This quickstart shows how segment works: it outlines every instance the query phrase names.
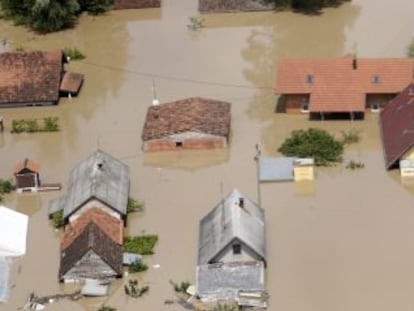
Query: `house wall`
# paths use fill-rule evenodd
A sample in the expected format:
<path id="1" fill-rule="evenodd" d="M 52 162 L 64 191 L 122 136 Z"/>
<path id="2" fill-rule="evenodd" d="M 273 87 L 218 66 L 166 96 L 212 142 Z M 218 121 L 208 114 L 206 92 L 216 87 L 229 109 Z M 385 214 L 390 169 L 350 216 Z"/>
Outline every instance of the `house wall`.
<path id="1" fill-rule="evenodd" d="M 111 278 L 119 276 L 116 271 L 115 271 L 96 254 L 93 250 L 89 250 L 87 253 L 76 262 L 75 262 L 73 267 L 65 274 L 62 277 L 64 281 L 69 281 L 82 279 L 89 278 L 96 279 Z"/>
<path id="2" fill-rule="evenodd" d="M 229 262 L 242 261 L 242 262 L 247 261 L 262 261 L 262 258 L 252 251 L 250 247 L 249 247 L 245 244 L 237 239 L 236 239 L 226 247 L 214 258 L 212 263 L 219 262 L 225 262 L 225 263 Z M 241 253 L 239 254 L 233 254 L 233 245 L 236 244 L 240 244 L 241 246 Z"/>
<path id="3" fill-rule="evenodd" d="M 312 166 L 294 166 L 294 180 L 297 181 L 310 181 L 314 180 L 314 167 Z"/>
<path id="4" fill-rule="evenodd" d="M 32 106 L 49 106 L 57 104 L 57 102 L 58 100 L 55 101 L 36 102 L 14 102 L 0 103 L 0 108 L 23 107 Z"/>
<path id="5" fill-rule="evenodd" d="M 284 99 L 285 111 L 287 113 L 295 114 L 296 113 L 303 113 L 302 110 L 302 106 L 304 102 L 305 102 L 309 103 L 310 97 L 308 94 L 293 94 L 291 95 L 284 95 Z"/>
<path id="6" fill-rule="evenodd" d="M 24 174 L 17 174 L 15 175 L 16 183 L 16 188 L 18 189 L 25 188 L 29 188 L 38 187 L 40 183 L 38 178 L 38 174 L 34 173 L 26 173 Z"/>
<path id="7" fill-rule="evenodd" d="M 85 204 L 69 217 L 69 223 L 75 221 L 78 217 L 91 208 L 97 208 L 118 219 L 121 219 L 121 215 L 117 212 L 110 208 L 105 204 L 98 200 L 94 199 L 92 199 Z"/>
<path id="8" fill-rule="evenodd" d="M 204 149 L 212 149 L 227 148 L 227 141 L 226 137 L 217 136 L 200 133 L 190 132 L 185 133 L 171 135 L 167 137 L 160 139 L 155 139 L 144 142 L 144 151 L 152 152 L 157 151 L 185 150 Z M 176 144 L 181 142 L 180 147 Z"/>
<path id="9" fill-rule="evenodd" d="M 367 94 L 366 97 L 366 110 L 370 112 L 371 108 L 374 104 L 376 104 L 381 108 L 385 107 L 386 104 L 396 96 L 396 94 Z"/>

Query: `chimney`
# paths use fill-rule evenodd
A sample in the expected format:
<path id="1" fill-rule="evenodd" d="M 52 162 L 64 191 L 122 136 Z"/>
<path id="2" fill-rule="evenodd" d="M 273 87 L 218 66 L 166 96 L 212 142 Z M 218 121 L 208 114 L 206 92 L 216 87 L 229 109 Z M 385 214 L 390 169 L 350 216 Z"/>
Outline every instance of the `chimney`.
<path id="1" fill-rule="evenodd" d="M 244 198 L 240 197 L 239 200 L 239 205 L 238 203 L 239 207 L 244 208 Z"/>
<path id="2" fill-rule="evenodd" d="M 358 66 L 357 57 L 355 53 L 353 56 L 352 62 L 352 66 L 353 70 L 357 70 L 358 68 Z"/>

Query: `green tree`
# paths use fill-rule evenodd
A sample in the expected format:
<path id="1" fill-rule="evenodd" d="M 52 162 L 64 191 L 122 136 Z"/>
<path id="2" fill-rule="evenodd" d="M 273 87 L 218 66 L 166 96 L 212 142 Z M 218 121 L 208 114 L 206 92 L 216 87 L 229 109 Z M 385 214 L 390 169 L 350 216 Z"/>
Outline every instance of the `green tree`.
<path id="1" fill-rule="evenodd" d="M 329 133 L 321 129 L 314 128 L 310 128 L 306 130 L 296 130 L 292 132 L 290 137 L 285 140 L 278 150 L 278 151 L 287 156 L 306 157 L 310 157 L 314 158 L 316 165 L 328 165 L 333 162 L 340 162 L 343 151 L 343 147 L 342 143 L 338 141 Z"/>
<path id="2" fill-rule="evenodd" d="M 86 11 L 93 15 L 96 15 L 101 14 L 109 10 L 112 4 L 113 4 L 113 0 L 78 0 L 80 7 L 82 11 Z"/>

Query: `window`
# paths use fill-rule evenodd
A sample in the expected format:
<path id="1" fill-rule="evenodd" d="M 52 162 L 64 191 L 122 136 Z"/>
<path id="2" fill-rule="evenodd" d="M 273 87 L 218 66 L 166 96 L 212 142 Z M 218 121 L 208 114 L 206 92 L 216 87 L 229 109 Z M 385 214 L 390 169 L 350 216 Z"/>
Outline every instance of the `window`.
<path id="1" fill-rule="evenodd" d="M 371 111 L 374 112 L 379 112 L 380 110 L 380 105 L 377 103 L 372 103 L 371 106 Z"/>
<path id="2" fill-rule="evenodd" d="M 233 254 L 241 254 L 241 245 L 239 244 L 233 244 L 232 246 L 233 250 Z"/>
<path id="3" fill-rule="evenodd" d="M 308 112 L 309 112 L 309 102 L 305 100 L 303 102 L 302 100 L 301 107 L 301 112 L 305 113 Z"/>
<path id="4" fill-rule="evenodd" d="M 379 75 L 375 75 L 372 80 L 372 83 L 375 84 L 379 84 L 380 82 L 380 76 Z"/>
<path id="5" fill-rule="evenodd" d="M 178 141 L 176 142 L 175 143 L 176 147 L 182 147 L 183 146 L 183 142 L 182 141 Z"/>

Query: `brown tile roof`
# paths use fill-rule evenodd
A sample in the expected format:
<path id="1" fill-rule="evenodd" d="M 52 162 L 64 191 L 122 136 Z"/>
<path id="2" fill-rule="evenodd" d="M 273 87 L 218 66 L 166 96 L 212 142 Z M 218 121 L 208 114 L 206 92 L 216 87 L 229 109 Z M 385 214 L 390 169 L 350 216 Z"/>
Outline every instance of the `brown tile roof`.
<path id="1" fill-rule="evenodd" d="M 61 252 L 61 257 L 59 273 L 59 279 L 62 280 L 65 274 L 81 260 L 87 252 L 91 250 L 96 254 L 108 265 L 114 270 L 117 276 L 122 276 L 122 262 L 123 250 L 122 246 L 116 243 L 110 238 L 95 223 L 91 222 L 73 242 L 71 245 Z M 99 271 L 97 267 L 88 265 L 85 269 L 78 269 L 79 273 L 78 278 L 99 278 L 99 276 L 108 276 L 108 271 Z"/>
<path id="2" fill-rule="evenodd" d="M 74 95 L 78 94 L 79 91 L 82 85 L 84 79 L 84 75 L 82 74 L 69 72 L 65 72 L 63 75 L 60 87 L 60 92 L 70 93 Z"/>
<path id="3" fill-rule="evenodd" d="M 61 250 L 65 249 L 81 234 L 87 225 L 91 222 L 95 223 L 105 234 L 118 244 L 123 245 L 123 230 L 124 226 L 123 221 L 114 217 L 110 215 L 104 211 L 98 208 L 91 208 L 81 214 L 76 220 L 69 224 L 65 227 L 65 231 L 63 237 L 61 241 Z"/>
<path id="4" fill-rule="evenodd" d="M 383 145 L 384 155 L 386 168 L 389 169 L 397 165 L 400 159 L 414 144 L 414 84 L 411 83 L 396 97 L 388 103 L 380 114 L 380 120 L 379 120 Z"/>
<path id="5" fill-rule="evenodd" d="M 150 106 L 147 111 L 146 119 L 143 130 L 142 137 L 143 141 L 161 138 L 172 134 L 176 134 L 191 131 L 220 136 L 228 137 L 230 129 L 231 116 L 230 113 L 231 104 L 226 102 L 215 100 L 194 97 L 154 106 Z"/>
<path id="6" fill-rule="evenodd" d="M 161 0 L 114 0 L 114 4 L 113 5 L 114 9 L 133 9 L 152 8 L 157 8 L 161 7 Z"/>
<path id="7" fill-rule="evenodd" d="M 277 66 L 277 81 L 275 91 L 280 94 L 310 94 L 310 112 L 316 112 L 323 111 L 330 112 L 365 111 L 365 95 L 369 93 L 378 94 L 390 94 L 399 93 L 413 78 L 414 59 L 408 58 L 381 58 L 373 59 L 363 58 L 357 59 L 351 56 L 346 56 L 341 58 L 321 59 L 281 59 Z M 355 59 L 356 69 L 353 69 Z"/>
<path id="8" fill-rule="evenodd" d="M 19 102 L 31 102 L 54 101 L 58 100 L 62 66 L 63 62 L 63 53 L 59 50 L 46 52 L 37 51 L 33 52 L 9 52 L 0 54 L 0 103 Z"/>
<path id="9" fill-rule="evenodd" d="M 14 170 L 14 174 L 16 174 L 20 172 L 24 169 L 28 169 L 34 172 L 39 173 L 40 167 L 41 166 L 37 163 L 27 158 L 26 159 L 20 162 L 15 166 Z"/>

